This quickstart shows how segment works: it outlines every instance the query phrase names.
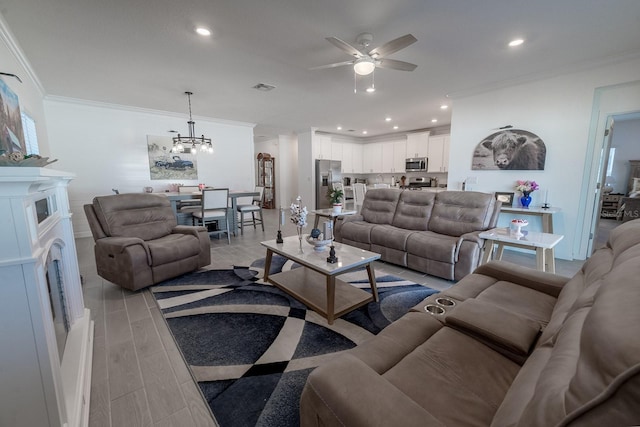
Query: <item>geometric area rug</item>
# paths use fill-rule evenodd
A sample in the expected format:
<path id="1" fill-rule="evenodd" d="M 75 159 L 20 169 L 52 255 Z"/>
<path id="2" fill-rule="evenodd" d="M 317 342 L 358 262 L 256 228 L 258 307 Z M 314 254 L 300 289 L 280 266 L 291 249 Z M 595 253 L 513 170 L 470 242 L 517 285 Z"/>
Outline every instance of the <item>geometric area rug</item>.
<path id="1" fill-rule="evenodd" d="M 406 313 L 410 308 L 437 291 L 393 276 L 376 277 L 379 299 L 342 316 L 329 326 L 325 319 L 277 288 L 263 281 L 264 259 L 255 261 L 250 267 L 236 267 L 232 269 L 199 271 L 166 281 L 151 288 L 153 294 L 192 374 L 207 401 L 218 424 L 223 427 L 250 426 L 299 426 L 299 399 L 308 375 L 319 364 L 379 333 L 386 326 Z M 301 266 L 274 254 L 270 274 Z M 349 274 L 349 283 L 370 292 L 366 270 Z"/>

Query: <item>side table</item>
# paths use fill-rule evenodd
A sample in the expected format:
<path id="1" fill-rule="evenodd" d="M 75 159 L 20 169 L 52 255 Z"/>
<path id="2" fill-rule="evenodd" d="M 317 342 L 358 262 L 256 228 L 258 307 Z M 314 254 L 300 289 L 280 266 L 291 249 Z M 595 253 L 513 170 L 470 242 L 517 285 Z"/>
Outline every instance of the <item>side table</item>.
<path id="1" fill-rule="evenodd" d="M 509 227 L 503 227 L 485 231 L 479 234 L 480 238 L 485 239 L 484 248 L 481 264 L 487 263 L 493 253 L 494 245 L 497 244 L 497 248 L 494 259 L 501 260 L 505 246 L 515 247 L 532 250 L 536 251 L 536 266 L 538 270 L 555 273 L 555 262 L 554 247 L 565 237 L 562 235 L 522 230 L 523 236 L 518 237 Z"/>

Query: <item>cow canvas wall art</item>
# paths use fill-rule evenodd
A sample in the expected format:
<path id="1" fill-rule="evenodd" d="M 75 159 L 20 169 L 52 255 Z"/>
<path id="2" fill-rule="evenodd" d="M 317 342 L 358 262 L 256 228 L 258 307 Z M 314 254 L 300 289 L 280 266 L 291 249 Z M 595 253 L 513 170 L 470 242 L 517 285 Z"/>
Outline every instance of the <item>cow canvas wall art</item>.
<path id="1" fill-rule="evenodd" d="M 546 157 L 546 147 L 543 141 L 534 133 L 522 130 L 510 129 L 494 133 L 485 138 L 477 145 L 473 155 L 472 166 L 472 170 L 544 170 Z"/>

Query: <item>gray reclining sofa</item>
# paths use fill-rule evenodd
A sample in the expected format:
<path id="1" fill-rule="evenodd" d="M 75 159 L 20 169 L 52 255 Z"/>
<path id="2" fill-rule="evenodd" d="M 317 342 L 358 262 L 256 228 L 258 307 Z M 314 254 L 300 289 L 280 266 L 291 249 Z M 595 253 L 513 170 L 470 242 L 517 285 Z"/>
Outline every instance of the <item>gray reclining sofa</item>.
<path id="1" fill-rule="evenodd" d="M 612 231 L 607 245 L 594 253 L 574 277 L 568 278 L 499 261 L 486 264 L 444 292 L 431 296 L 376 336 L 315 369 L 309 376 L 301 398 L 301 423 L 302 427 L 333 426 L 422 426 L 569 427 L 640 426 L 640 219 L 622 224 Z"/>
<path id="2" fill-rule="evenodd" d="M 335 237 L 337 241 L 381 254 L 381 260 L 450 280 L 459 280 L 470 273 L 478 266 L 484 241 L 477 236 L 482 231 L 495 227 L 502 204 L 491 194 L 476 192 L 448 191 L 434 192 L 391 189 L 373 189 L 366 192 L 360 214 L 338 217 L 335 229 Z"/>

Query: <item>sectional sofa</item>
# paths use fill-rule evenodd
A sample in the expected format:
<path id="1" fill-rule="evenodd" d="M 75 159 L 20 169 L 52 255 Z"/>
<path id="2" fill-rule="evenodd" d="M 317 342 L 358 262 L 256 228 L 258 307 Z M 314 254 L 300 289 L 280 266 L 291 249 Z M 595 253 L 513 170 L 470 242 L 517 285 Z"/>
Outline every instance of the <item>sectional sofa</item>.
<path id="1" fill-rule="evenodd" d="M 640 219 L 623 224 L 612 231 L 607 245 L 594 253 L 573 278 L 567 278 L 502 262 L 485 264 L 446 291 L 430 297 L 368 341 L 315 369 L 309 376 L 301 397 L 301 422 L 302 426 L 508 426 L 628 426 L 640 424 Z"/>
<path id="2" fill-rule="evenodd" d="M 373 189 L 366 192 L 360 214 L 338 217 L 335 228 L 335 240 L 381 254 L 381 260 L 386 261 L 449 280 L 459 280 L 469 274 L 478 266 L 484 241 L 477 236 L 482 231 L 495 227 L 499 214 L 501 203 L 496 201 L 493 195 L 488 193 L 454 191 L 432 192 L 390 189 Z"/>

